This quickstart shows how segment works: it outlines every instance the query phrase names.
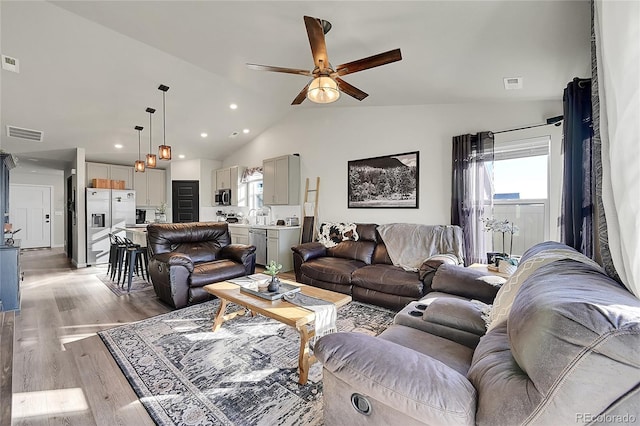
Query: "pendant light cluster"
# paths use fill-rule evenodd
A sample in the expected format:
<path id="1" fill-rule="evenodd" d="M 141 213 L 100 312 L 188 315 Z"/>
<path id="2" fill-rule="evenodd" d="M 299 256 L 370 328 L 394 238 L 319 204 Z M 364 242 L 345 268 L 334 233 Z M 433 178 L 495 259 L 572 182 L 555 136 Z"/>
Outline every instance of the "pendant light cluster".
<path id="1" fill-rule="evenodd" d="M 162 84 L 157 88 L 163 92 L 163 144 L 158 147 L 158 156 L 152 153 L 152 115 L 157 111 L 153 108 L 147 107 L 145 112 L 149 113 L 149 152 L 146 156 L 146 161 L 142 161 L 140 157 L 140 148 L 141 138 L 140 133 L 144 128 L 140 126 L 135 126 L 135 128 L 139 134 L 139 146 L 138 159 L 135 163 L 134 167 L 136 172 L 145 172 L 145 166 L 148 168 L 156 168 L 157 162 L 157 157 L 161 160 L 171 160 L 171 146 L 166 144 L 166 120 L 165 95 L 169 88 L 168 86 Z"/>

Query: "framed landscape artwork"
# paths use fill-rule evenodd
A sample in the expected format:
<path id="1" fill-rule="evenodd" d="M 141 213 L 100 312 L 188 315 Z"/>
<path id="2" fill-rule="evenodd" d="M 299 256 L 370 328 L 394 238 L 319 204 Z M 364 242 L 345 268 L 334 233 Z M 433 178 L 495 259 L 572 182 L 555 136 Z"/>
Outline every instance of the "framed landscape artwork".
<path id="1" fill-rule="evenodd" d="M 348 161 L 348 208 L 418 208 L 419 156 L 419 151 L 412 152 L 364 159 Z"/>

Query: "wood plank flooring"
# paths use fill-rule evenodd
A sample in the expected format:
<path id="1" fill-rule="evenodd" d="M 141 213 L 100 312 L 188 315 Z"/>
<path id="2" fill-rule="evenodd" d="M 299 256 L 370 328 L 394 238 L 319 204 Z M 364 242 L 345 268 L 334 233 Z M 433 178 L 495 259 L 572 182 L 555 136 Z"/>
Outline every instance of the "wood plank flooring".
<path id="1" fill-rule="evenodd" d="M 96 332 L 168 312 L 170 308 L 159 301 L 152 290 L 119 297 L 112 293 L 96 276 L 96 268 L 74 269 L 61 249 L 22 250 L 21 265 L 25 278 L 21 286 L 22 303 L 20 313 L 0 313 L 0 425 L 68 425 L 131 425 L 142 426 L 154 424 Z M 295 280 L 293 272 L 280 274 L 283 278 Z"/>
<path id="2" fill-rule="evenodd" d="M 153 425 L 152 421 L 96 332 L 170 311 L 167 306 L 158 301 L 153 290 L 117 297 L 96 277 L 96 268 L 74 269 L 60 249 L 22 251 L 21 265 L 25 278 L 21 288 L 22 301 L 21 310 L 12 322 L 14 332 L 12 378 L 12 399 L 8 399 L 4 392 L 0 393 L 2 407 L 0 424 L 7 425 Z M 9 403 L 11 423 L 7 423 L 4 413 Z M 2 354 L 4 349 L 5 324 L 3 325 Z"/>

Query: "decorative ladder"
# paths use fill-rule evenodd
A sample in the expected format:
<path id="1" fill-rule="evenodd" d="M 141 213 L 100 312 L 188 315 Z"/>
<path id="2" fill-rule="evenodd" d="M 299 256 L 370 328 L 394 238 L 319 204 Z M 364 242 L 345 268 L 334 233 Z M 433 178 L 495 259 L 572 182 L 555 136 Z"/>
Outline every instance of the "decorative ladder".
<path id="1" fill-rule="evenodd" d="M 311 242 L 316 240 L 317 234 L 317 230 L 316 226 L 318 215 L 319 189 L 320 187 L 320 177 L 316 177 L 316 184 L 315 189 L 310 189 L 309 186 L 310 183 L 309 178 L 306 178 L 305 191 L 303 207 L 303 219 L 301 237 L 301 243 Z M 309 194 L 313 192 L 315 196 L 313 210 L 313 216 L 308 216 L 306 207 L 309 202 Z"/>

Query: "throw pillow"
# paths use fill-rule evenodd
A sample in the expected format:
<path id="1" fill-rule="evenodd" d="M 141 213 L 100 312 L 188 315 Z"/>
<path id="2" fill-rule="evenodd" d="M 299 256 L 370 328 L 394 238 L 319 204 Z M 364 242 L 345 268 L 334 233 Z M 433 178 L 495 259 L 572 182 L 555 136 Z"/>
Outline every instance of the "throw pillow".
<path id="1" fill-rule="evenodd" d="M 318 241 L 328 248 L 334 247 L 340 242 L 349 240 L 356 241 L 360 238 L 356 230 L 356 223 L 334 223 L 330 222 L 328 223 L 322 223 L 319 230 Z"/>

